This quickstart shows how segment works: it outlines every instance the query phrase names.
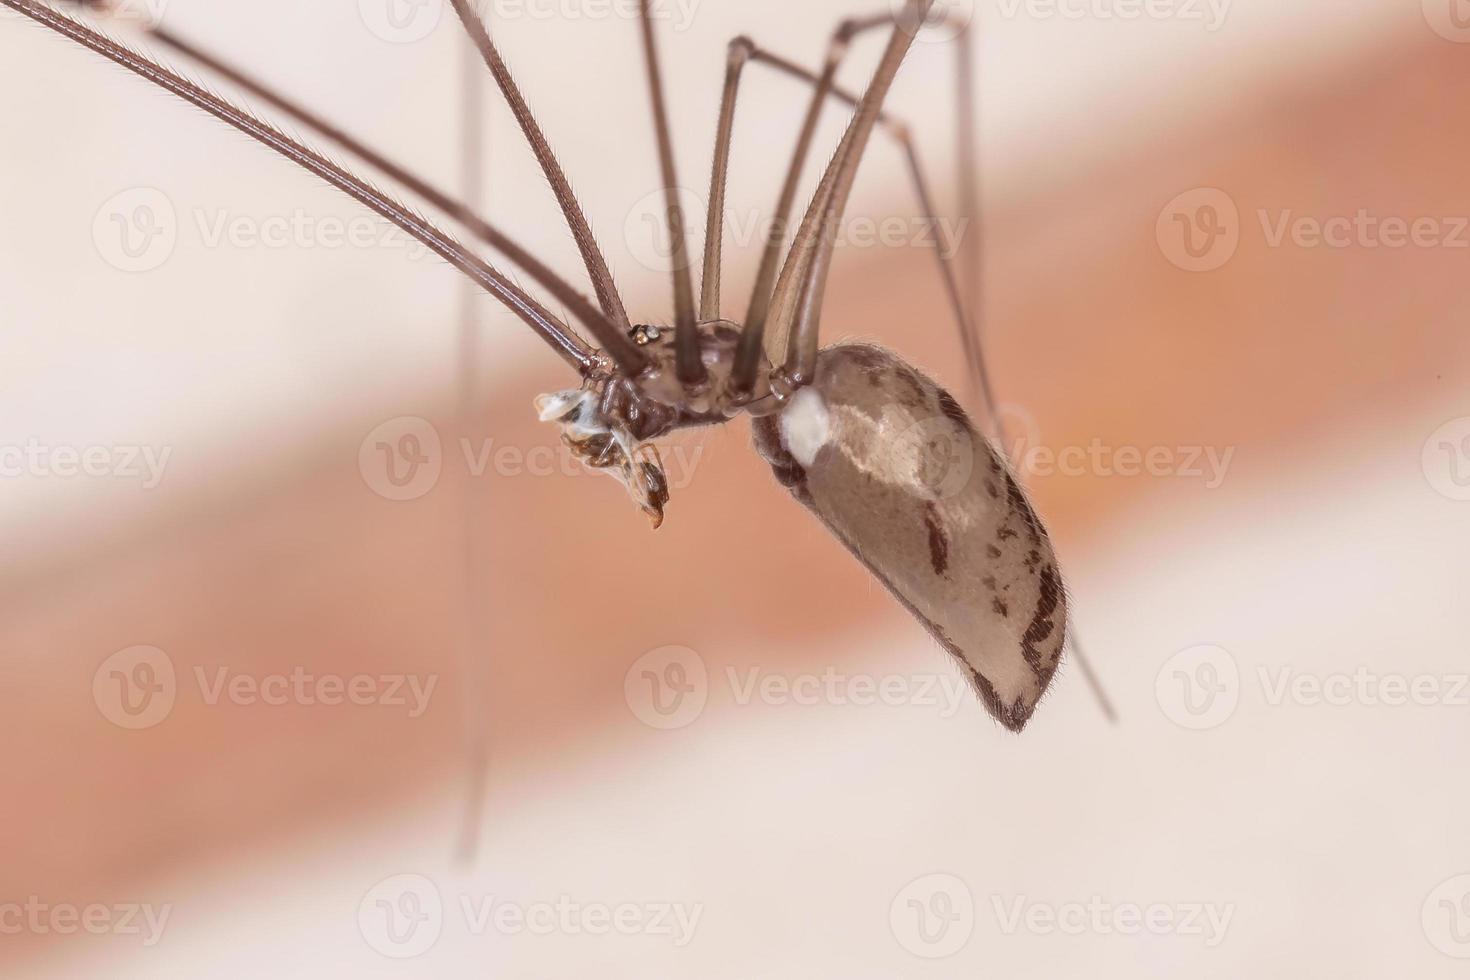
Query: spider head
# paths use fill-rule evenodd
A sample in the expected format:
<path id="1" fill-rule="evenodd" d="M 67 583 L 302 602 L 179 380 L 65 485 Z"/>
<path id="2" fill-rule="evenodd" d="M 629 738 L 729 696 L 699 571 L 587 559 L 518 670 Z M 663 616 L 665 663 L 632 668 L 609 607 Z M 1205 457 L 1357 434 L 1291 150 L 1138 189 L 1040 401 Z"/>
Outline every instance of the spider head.
<path id="1" fill-rule="evenodd" d="M 632 327 L 629 336 L 648 356 L 651 365 L 635 377 L 623 373 L 604 352 L 581 387 L 540 396 L 536 403 L 540 419 L 556 423 L 561 428 L 563 441 L 586 467 L 617 477 L 657 528 L 661 524 L 670 489 L 653 441 L 677 429 L 719 424 L 742 412 L 753 412 L 759 404 L 774 401 L 764 376 L 751 391 L 735 396 L 728 387 L 740 333 L 737 324 L 724 320 L 699 323 L 702 359 L 708 371 L 708 380 L 697 387 L 684 385 L 677 378 L 674 328 L 643 324 Z"/>

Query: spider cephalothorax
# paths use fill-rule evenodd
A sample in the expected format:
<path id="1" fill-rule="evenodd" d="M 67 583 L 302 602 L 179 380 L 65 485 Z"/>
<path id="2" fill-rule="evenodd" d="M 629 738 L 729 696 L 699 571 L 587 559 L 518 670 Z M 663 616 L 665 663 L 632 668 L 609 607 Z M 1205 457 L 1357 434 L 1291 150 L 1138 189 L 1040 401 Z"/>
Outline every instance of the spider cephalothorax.
<path id="1" fill-rule="evenodd" d="M 560 425 L 563 441 L 587 467 L 619 478 L 638 507 L 659 527 L 670 495 L 654 440 L 675 430 L 723 423 L 742 411 L 760 415 L 780 407 L 766 380 L 758 381 L 749 393 L 732 389 L 731 378 L 740 332 L 737 324 L 722 320 L 699 325 L 700 352 L 706 381 L 693 387 L 678 380 L 674 329 L 645 324 L 634 327 L 629 336 L 648 358 L 648 367 L 632 378 L 606 357 L 600 358 L 581 387 L 544 394 L 535 401 L 540 419 Z"/>

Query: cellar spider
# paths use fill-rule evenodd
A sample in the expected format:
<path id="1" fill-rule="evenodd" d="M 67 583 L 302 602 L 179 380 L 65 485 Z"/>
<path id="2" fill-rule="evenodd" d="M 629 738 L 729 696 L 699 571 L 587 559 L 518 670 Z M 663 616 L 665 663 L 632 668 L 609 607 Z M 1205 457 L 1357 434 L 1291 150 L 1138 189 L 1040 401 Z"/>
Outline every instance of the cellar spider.
<path id="1" fill-rule="evenodd" d="M 1023 729 L 1059 666 L 1068 631 L 1067 598 L 1050 538 L 996 444 L 979 431 L 953 396 L 891 351 L 865 343 L 820 344 L 822 309 L 837 238 L 870 137 L 881 126 L 901 145 L 926 217 L 936 220 L 931 195 L 908 129 L 882 111 L 886 96 L 919 31 L 936 18 L 934 0 L 904 0 L 895 9 L 838 25 L 820 71 L 810 72 L 741 36 L 729 45 L 711 180 L 702 279 L 697 303 L 650 1 L 640 0 L 640 24 L 672 255 L 673 329 L 631 320 L 611 272 L 558 160 L 470 0 L 449 0 L 530 145 L 572 233 L 595 293 L 595 303 L 472 210 L 305 109 L 158 26 L 153 38 L 212 69 L 370 163 L 464 225 L 565 305 L 597 347 L 509 278 L 428 220 L 268 123 L 38 0 L 0 2 L 204 110 L 333 185 L 428 247 L 512 311 L 576 372 L 580 384 L 538 398 L 539 417 L 560 427 L 565 442 L 587 466 L 615 475 L 657 528 L 670 493 L 654 441 L 673 432 L 751 416 L 757 448 L 776 476 L 953 656 L 992 715 L 1010 730 Z M 810 86 L 812 95 L 780 195 L 743 322 L 725 317 L 720 287 L 725 193 L 738 92 L 746 66 L 769 66 Z M 968 320 L 979 308 L 977 279 L 965 296 L 950 257 L 935 249 L 992 439 L 1002 437 L 978 339 Z M 797 189 L 823 108 L 834 99 L 853 109 L 845 133 L 793 235 L 788 235 Z M 964 41 L 959 43 L 961 166 L 967 212 L 976 212 L 973 65 Z M 886 28 L 889 36 L 880 61 L 861 96 L 840 89 L 835 76 L 853 39 Z M 89 0 L 81 5 L 106 10 L 106 0 Z M 1105 711 L 1112 711 L 1087 670 Z"/>

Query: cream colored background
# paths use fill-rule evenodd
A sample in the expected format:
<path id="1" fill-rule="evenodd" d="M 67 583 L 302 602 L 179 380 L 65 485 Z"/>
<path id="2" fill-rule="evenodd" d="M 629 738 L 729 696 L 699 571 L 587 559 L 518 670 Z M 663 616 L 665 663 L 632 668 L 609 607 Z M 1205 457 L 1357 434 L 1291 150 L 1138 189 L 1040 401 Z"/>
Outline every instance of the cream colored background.
<path id="1" fill-rule="evenodd" d="M 1442 97 L 1448 121 L 1470 49 L 1436 37 L 1416 3 L 1236 0 L 1218 32 L 1189 23 L 990 15 L 984 37 L 987 189 L 1000 211 L 997 335 L 1002 394 L 1042 418 L 1046 440 L 1135 439 L 1177 420 L 1171 439 L 1234 445 L 1237 469 L 1220 490 L 1092 479 L 1043 483 L 1089 643 L 1124 716 L 1110 729 L 1069 670 L 1024 737 L 1007 737 L 975 706 L 738 705 L 725 670 L 948 677 L 932 644 L 836 556 L 768 482 L 710 485 L 723 474 L 760 476 L 738 431 L 708 435 L 711 460 L 655 543 L 599 481 L 498 482 L 483 493 L 486 560 L 496 566 L 488 700 L 454 662 L 463 522 L 451 485 L 416 510 L 382 508 L 353 470 L 361 434 L 398 414 L 443 418 L 454 399 L 458 281 L 445 267 L 386 248 L 208 248 L 195 215 L 353 217 L 352 205 L 231 132 L 32 26 L 0 15 L 0 339 L 0 442 L 171 446 L 168 480 L 148 493 L 125 481 L 8 480 L 0 483 L 10 667 L 7 901 L 152 901 L 174 909 L 162 943 L 144 950 L 134 937 L 5 936 L 17 976 L 1179 977 L 1459 977 L 1437 888 L 1470 870 L 1463 821 L 1467 705 L 1272 704 L 1262 673 L 1452 678 L 1465 674 L 1465 507 L 1420 456 L 1431 433 L 1466 409 L 1461 255 L 1296 254 L 1249 247 L 1223 275 L 1193 277 L 1167 266 L 1151 239 L 1156 211 L 1178 192 L 1224 180 L 1243 205 L 1335 213 L 1354 206 L 1466 214 L 1459 137 L 1403 160 L 1384 133 Z M 224 5 L 171 0 L 168 25 L 251 67 L 442 182 L 453 182 L 461 46 L 449 15 L 424 41 L 391 45 L 369 31 L 357 3 Z M 615 18 L 501 18 L 496 33 L 573 178 L 636 315 L 666 319 L 667 286 L 628 227 L 655 173 L 633 23 Z M 273 665 L 443 672 L 439 711 L 417 729 L 363 714 L 235 712 L 184 711 L 152 732 L 118 733 L 99 721 L 88 694 L 93 668 L 117 648 L 155 641 L 185 662 L 257 663 L 254 622 L 268 623 Z M 725 40 L 742 31 L 810 62 L 838 17 L 867 9 L 837 0 L 701 0 L 684 30 L 662 35 L 684 184 L 704 185 Z M 958 384 L 925 255 L 874 253 L 839 262 L 832 335 L 880 336 Z M 524 904 L 567 896 L 580 903 L 679 902 L 703 909 L 695 941 L 680 950 L 661 937 L 471 935 L 456 901 L 492 896 Z M 1002 930 L 995 903 L 1066 907 L 1096 899 L 1115 905 L 1214 905 L 1232 916 L 1218 947 L 1195 936 Z M 495 111 L 490 214 L 573 278 L 576 255 L 504 112 Z M 801 106 L 786 82 L 753 72 L 742 104 L 731 200 L 759 207 L 773 192 Z M 714 677 L 705 714 L 677 732 L 648 729 L 622 699 L 623 674 L 647 649 L 693 645 Z M 557 366 L 511 318 L 486 304 L 482 374 L 492 427 L 518 440 L 532 391 L 557 383 Z M 129 275 L 106 264 L 91 230 L 104 201 L 139 186 L 161 190 L 180 214 L 178 247 L 160 269 Z M 379 956 L 360 930 L 359 903 L 380 880 L 426 875 L 450 907 L 433 951 L 404 962 Z M 975 904 L 974 928 L 951 958 L 927 960 L 892 925 L 932 874 L 959 878 Z M 451 861 L 463 791 L 459 699 L 493 718 L 491 793 L 473 868 Z M 947 159 L 946 50 L 920 43 L 892 96 L 933 162 Z M 1230 651 L 1229 719 L 1200 732 L 1177 724 L 1176 657 L 1207 643 Z M 876 143 L 854 208 L 865 214 L 910 213 L 897 156 Z M 787 584 L 750 609 L 742 589 L 766 551 L 758 526 L 792 524 Z M 1119 297 L 1043 335 L 1031 318 L 1074 295 Z M 612 565 L 658 582 L 623 594 L 589 540 L 617 541 Z M 753 262 L 732 251 L 728 295 L 742 298 Z M 716 524 L 737 558 L 699 546 Z M 560 593 L 570 579 L 619 601 Z"/>

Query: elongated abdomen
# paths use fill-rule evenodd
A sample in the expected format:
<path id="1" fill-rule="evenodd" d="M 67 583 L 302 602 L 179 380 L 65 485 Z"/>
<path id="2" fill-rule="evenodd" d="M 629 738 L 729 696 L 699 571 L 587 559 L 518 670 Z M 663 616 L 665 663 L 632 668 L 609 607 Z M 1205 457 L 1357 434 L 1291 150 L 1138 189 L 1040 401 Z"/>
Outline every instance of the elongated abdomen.
<path id="1" fill-rule="evenodd" d="M 1058 665 L 1065 636 L 1066 602 L 1055 556 L 1046 533 L 1005 463 L 974 427 L 952 396 L 890 352 L 874 346 L 853 344 L 830 347 L 819 354 L 815 384 L 797 392 L 779 415 L 755 420 L 756 444 L 783 484 L 837 536 L 962 664 L 987 707 L 1007 728 L 1018 731 L 1026 724 Z"/>

